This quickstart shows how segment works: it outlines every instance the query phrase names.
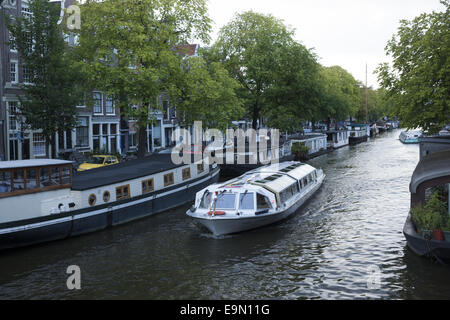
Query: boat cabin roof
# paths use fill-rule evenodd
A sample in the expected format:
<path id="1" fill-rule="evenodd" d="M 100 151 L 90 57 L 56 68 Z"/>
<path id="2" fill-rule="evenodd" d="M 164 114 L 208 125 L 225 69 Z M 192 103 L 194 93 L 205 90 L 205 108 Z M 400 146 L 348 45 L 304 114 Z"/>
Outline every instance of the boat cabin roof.
<path id="1" fill-rule="evenodd" d="M 446 150 L 430 154 L 424 157 L 420 160 L 413 173 L 410 184 L 410 193 L 416 193 L 419 185 L 424 182 L 430 180 L 441 177 L 450 176 L 450 150 Z"/>
<path id="2" fill-rule="evenodd" d="M 0 170 L 5 169 L 25 168 L 34 167 L 42 167 L 49 166 L 66 165 L 74 163 L 71 161 L 52 159 L 31 159 L 29 160 L 22 160 L 4 161 L 0 161 Z"/>
<path id="3" fill-rule="evenodd" d="M 251 185 L 265 187 L 276 192 L 279 192 L 292 185 L 292 184 L 315 170 L 315 168 L 307 164 L 296 162 L 284 162 L 282 163 L 269 165 L 252 170 L 241 176 L 228 182 L 227 184 L 221 186 L 221 188 L 237 188 L 245 185 L 248 188 L 252 189 Z"/>

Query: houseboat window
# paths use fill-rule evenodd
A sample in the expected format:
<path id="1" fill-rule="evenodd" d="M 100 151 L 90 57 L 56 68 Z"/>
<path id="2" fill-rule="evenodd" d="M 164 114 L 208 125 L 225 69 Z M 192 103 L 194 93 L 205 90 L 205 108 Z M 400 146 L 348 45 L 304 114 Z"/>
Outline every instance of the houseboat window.
<path id="1" fill-rule="evenodd" d="M 211 193 L 209 192 L 205 192 L 203 196 L 200 204 L 200 208 L 207 209 L 209 209 L 211 201 Z"/>
<path id="2" fill-rule="evenodd" d="M 106 190 L 105 192 L 104 190 L 103 197 L 103 201 L 106 202 L 104 203 L 109 202 L 110 198 L 110 192 Z"/>
<path id="3" fill-rule="evenodd" d="M 151 179 L 150 179 L 142 181 L 142 192 L 143 194 L 148 193 L 154 190 L 153 178 Z"/>
<path id="4" fill-rule="evenodd" d="M 71 174 L 69 166 L 63 166 L 62 169 L 62 184 L 64 185 L 69 184 L 71 183 L 70 178 L 70 174 Z"/>
<path id="5" fill-rule="evenodd" d="M 169 173 L 169 174 L 164 175 L 164 186 L 166 187 L 170 185 L 174 184 L 174 175 L 173 173 Z"/>
<path id="6" fill-rule="evenodd" d="M 440 185 L 425 189 L 425 203 L 429 203 L 428 202 L 430 198 L 433 193 L 437 192 L 439 199 L 444 202 L 447 206 L 447 212 L 449 212 L 450 214 L 450 207 L 449 209 L 450 203 L 450 195 L 449 191 L 450 185 L 448 184 L 444 184 Z"/>
<path id="7" fill-rule="evenodd" d="M 55 185 L 59 185 L 60 183 L 60 168 L 58 167 L 53 167 L 52 169 L 51 167 L 52 177 L 52 183 Z"/>
<path id="8" fill-rule="evenodd" d="M 11 192 L 11 180 L 10 171 L 0 171 L 0 193 L 9 192 Z"/>
<path id="9" fill-rule="evenodd" d="M 26 188 L 29 189 L 34 189 L 38 188 L 37 181 L 37 170 L 35 169 L 27 169 L 26 172 Z"/>
<path id="10" fill-rule="evenodd" d="M 258 193 L 257 194 L 257 210 L 262 209 L 269 209 L 272 207 L 268 198 L 265 196 Z"/>
<path id="11" fill-rule="evenodd" d="M 234 209 L 235 207 L 236 194 L 230 193 L 222 193 L 217 196 L 217 201 L 216 199 L 215 208 L 218 209 Z"/>
<path id="12" fill-rule="evenodd" d="M 241 195 L 240 193 L 239 205 L 239 209 L 246 210 L 254 210 L 254 193 L 242 193 Z"/>
<path id="13" fill-rule="evenodd" d="M 40 181 L 41 187 L 47 187 L 52 185 L 51 181 L 50 180 L 50 173 L 49 168 L 41 168 L 40 171 Z"/>
<path id="14" fill-rule="evenodd" d="M 117 201 L 126 199 L 130 198 L 130 194 L 129 185 L 125 185 L 125 186 L 116 187 L 116 199 Z"/>
<path id="15" fill-rule="evenodd" d="M 90 206 L 94 206 L 96 202 L 96 198 L 95 194 L 90 194 L 88 198 L 88 202 Z"/>
<path id="16" fill-rule="evenodd" d="M 13 173 L 13 189 L 16 190 L 23 190 L 25 189 L 24 170 L 22 169 L 15 169 Z"/>
<path id="17" fill-rule="evenodd" d="M 199 174 L 203 172 L 204 170 L 204 165 L 202 162 L 201 164 L 197 164 L 197 174 Z"/>
<path id="18" fill-rule="evenodd" d="M 186 180 L 190 178 L 191 176 L 190 172 L 190 168 L 186 168 L 182 170 L 182 176 L 183 180 Z"/>

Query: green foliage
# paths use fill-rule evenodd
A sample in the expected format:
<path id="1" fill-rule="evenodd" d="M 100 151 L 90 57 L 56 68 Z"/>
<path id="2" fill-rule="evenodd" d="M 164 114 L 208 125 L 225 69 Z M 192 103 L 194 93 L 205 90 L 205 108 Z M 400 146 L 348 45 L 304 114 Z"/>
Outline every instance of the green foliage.
<path id="1" fill-rule="evenodd" d="M 323 101 L 320 108 L 317 113 L 316 119 L 323 120 L 329 117 L 339 120 L 345 120 L 349 115 L 354 117 L 359 107 L 361 99 L 360 86 L 353 76 L 344 69 L 338 66 L 334 66 L 330 67 L 321 67 L 321 73 L 324 89 Z"/>
<path id="2" fill-rule="evenodd" d="M 199 39 L 206 43 L 209 41 L 210 20 L 207 13 L 205 0 L 107 0 L 103 1 L 87 0 L 81 7 L 82 24 L 78 33 L 79 42 L 75 52 L 78 58 L 80 68 L 88 74 L 88 80 L 91 86 L 116 97 L 117 105 L 125 116 L 133 116 L 139 131 L 138 155 L 143 156 L 145 151 L 145 132 L 147 124 L 154 120 L 153 111 L 163 108 L 156 100 L 164 91 L 170 95 L 179 92 L 174 86 L 179 83 L 183 55 L 176 49 L 194 39 Z M 171 96 L 171 101 L 176 101 L 178 97 Z M 138 108 L 131 108 L 135 104 Z"/>
<path id="3" fill-rule="evenodd" d="M 236 95 L 236 91 L 240 86 L 238 81 L 230 77 L 220 62 L 210 60 L 211 58 L 207 50 L 202 50 L 202 54 L 197 57 L 192 57 L 183 61 L 183 67 L 184 73 L 182 73 L 177 86 L 178 94 L 177 111 L 183 113 L 184 126 L 192 125 L 194 121 L 202 121 L 205 127 L 222 129 L 223 130 L 229 127 L 233 119 L 239 119 L 243 116 L 245 111 L 240 100 Z"/>
<path id="4" fill-rule="evenodd" d="M 29 0 L 29 7 L 32 14 L 29 18 L 25 17 L 17 17 L 13 20 L 7 17 L 7 28 L 14 38 L 15 45 L 20 53 L 23 63 L 27 68 L 30 79 L 30 84 L 21 84 L 20 88 L 23 93 L 23 97 L 19 97 L 21 104 L 20 112 L 25 118 L 28 125 L 33 129 L 41 129 L 47 141 L 54 143 L 55 132 L 72 129 L 76 126 L 76 106 L 85 91 L 82 76 L 73 61 L 63 37 L 62 29 L 57 24 L 60 12 L 60 8 L 45 0 Z"/>
<path id="5" fill-rule="evenodd" d="M 412 218 L 416 225 L 420 229 L 424 229 L 428 230 L 441 229 L 445 228 L 450 222 L 448 215 L 447 208 L 445 202 L 440 198 L 439 194 L 436 190 L 430 197 L 430 198 L 425 206 L 418 206 L 411 209 Z"/>
<path id="6" fill-rule="evenodd" d="M 378 78 L 382 86 L 386 90 L 395 107 L 394 112 L 401 120 L 401 125 L 410 129 L 420 127 L 432 133 L 438 132 L 450 119 L 449 99 L 450 67 L 450 2 L 446 0 L 441 2 L 445 7 L 445 11 L 441 12 L 424 13 L 410 21 L 402 20 L 397 33 L 388 43 L 385 50 L 393 59 L 393 64 L 383 63 L 377 68 Z"/>
<path id="7" fill-rule="evenodd" d="M 299 125 L 300 121 L 307 114 L 306 110 L 312 108 L 315 102 L 315 82 L 318 66 L 315 56 L 312 52 L 293 40 L 294 31 L 285 26 L 282 21 L 270 15 L 261 14 L 250 11 L 235 16 L 231 21 L 220 30 L 217 42 L 213 46 L 213 51 L 233 78 L 237 79 L 241 86 L 238 91 L 238 96 L 243 100 L 247 116 L 253 120 L 253 127 L 256 128 L 256 124 L 263 114 L 267 119 L 269 125 L 275 126 L 282 130 L 289 129 Z M 290 119 L 288 121 L 280 121 L 280 115 Z"/>
<path id="8" fill-rule="evenodd" d="M 291 152 L 295 154 L 302 153 L 300 154 L 305 154 L 309 151 L 309 147 L 304 144 L 306 143 L 296 142 L 292 144 Z"/>

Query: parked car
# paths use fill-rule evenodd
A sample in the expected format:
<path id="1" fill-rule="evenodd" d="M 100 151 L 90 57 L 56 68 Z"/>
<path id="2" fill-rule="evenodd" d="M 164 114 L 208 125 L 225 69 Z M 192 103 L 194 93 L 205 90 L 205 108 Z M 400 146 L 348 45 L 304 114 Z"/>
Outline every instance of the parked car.
<path id="1" fill-rule="evenodd" d="M 118 158 L 116 156 L 106 155 L 94 155 L 88 160 L 80 165 L 77 171 L 84 171 L 92 169 L 110 165 L 118 164 L 119 162 Z"/>

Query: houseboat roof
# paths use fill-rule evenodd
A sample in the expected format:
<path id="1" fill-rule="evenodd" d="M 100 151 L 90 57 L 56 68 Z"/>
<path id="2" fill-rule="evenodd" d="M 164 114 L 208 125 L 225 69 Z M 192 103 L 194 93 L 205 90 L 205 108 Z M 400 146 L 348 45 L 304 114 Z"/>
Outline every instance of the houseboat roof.
<path id="1" fill-rule="evenodd" d="M 445 176 L 450 176 L 450 150 L 446 150 L 430 154 L 422 158 L 419 162 L 414 171 L 411 179 L 410 188 L 410 193 L 416 193 L 418 186 L 422 183 L 429 180 Z"/>
<path id="2" fill-rule="evenodd" d="M 173 163 L 171 159 L 171 153 L 167 154 L 154 154 L 144 158 L 123 162 L 118 164 L 85 171 L 74 174 L 72 184 L 72 190 L 84 190 L 117 183 L 150 175 L 183 166 L 183 163 L 178 165 Z"/>
<path id="3" fill-rule="evenodd" d="M 38 167 L 49 166 L 62 165 L 71 164 L 74 162 L 70 161 L 54 159 L 31 159 L 29 160 L 22 160 L 4 161 L 0 161 L 0 169 L 8 169 L 21 168 Z"/>

